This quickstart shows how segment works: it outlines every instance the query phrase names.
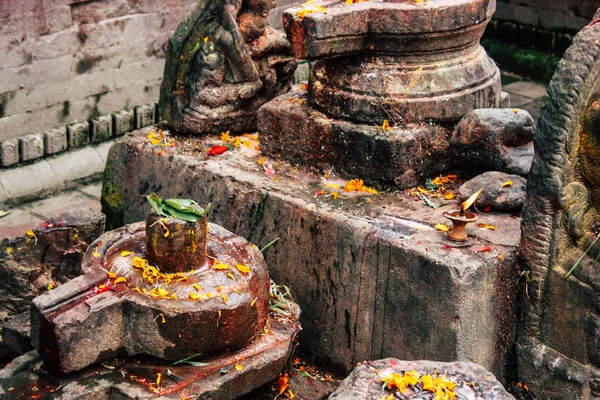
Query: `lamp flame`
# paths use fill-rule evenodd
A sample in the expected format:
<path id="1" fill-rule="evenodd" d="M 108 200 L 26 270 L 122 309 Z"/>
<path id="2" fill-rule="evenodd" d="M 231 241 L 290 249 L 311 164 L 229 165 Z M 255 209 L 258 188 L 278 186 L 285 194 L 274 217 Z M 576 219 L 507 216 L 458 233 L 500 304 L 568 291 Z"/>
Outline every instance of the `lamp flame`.
<path id="1" fill-rule="evenodd" d="M 485 188 L 481 188 L 461 204 L 461 214 L 463 213 L 474 204 L 476 200 L 483 190 Z"/>

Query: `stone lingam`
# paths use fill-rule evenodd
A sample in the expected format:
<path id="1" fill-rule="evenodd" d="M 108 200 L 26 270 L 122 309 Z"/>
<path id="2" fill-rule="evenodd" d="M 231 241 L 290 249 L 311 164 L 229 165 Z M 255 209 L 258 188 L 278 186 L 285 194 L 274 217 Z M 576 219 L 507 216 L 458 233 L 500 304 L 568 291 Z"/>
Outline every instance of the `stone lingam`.
<path id="1" fill-rule="evenodd" d="M 268 103 L 260 109 L 258 118 L 263 152 L 296 163 L 310 164 L 326 169 L 335 164 L 336 169 L 351 176 L 360 176 L 370 182 L 401 187 L 416 186 L 425 176 L 440 172 L 450 164 L 449 141 L 451 126 L 473 109 L 500 107 L 502 96 L 499 69 L 478 42 L 495 10 L 495 0 L 432 0 L 424 2 L 403 1 L 333 2 L 316 2 L 287 10 L 284 14 L 284 26 L 297 57 L 315 60 L 307 87 L 301 87 Z"/>
<path id="2" fill-rule="evenodd" d="M 68 398 L 120 399 L 125 398 L 189 398 L 234 399 L 275 378 L 285 366 L 299 328 L 299 308 L 290 302 L 289 314 L 285 317 L 269 316 L 270 279 L 261 252 L 249 242 L 214 224 L 208 224 L 205 211 L 190 200 L 162 200 L 153 194 L 149 199 L 155 211 L 145 221 L 128 225 L 100 236 L 90 247 L 82 263 L 83 275 L 34 300 L 31 315 L 32 342 L 45 364 L 35 379 L 13 377 L 11 392 L 4 383 L 1 387 L 10 398 L 20 398 L 26 389 L 19 386 L 22 382 L 34 380 L 42 394 L 60 393 Z M 85 382 L 97 374 L 103 379 L 110 381 L 110 385 Z M 86 387 L 77 397 L 70 394 L 73 386 Z M 115 373 L 106 378 L 106 371 Z"/>

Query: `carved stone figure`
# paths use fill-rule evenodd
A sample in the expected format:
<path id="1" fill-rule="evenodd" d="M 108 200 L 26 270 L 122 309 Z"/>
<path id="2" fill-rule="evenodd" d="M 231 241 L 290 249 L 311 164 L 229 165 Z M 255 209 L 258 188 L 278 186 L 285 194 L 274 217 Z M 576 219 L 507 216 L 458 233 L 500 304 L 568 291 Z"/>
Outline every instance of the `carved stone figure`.
<path id="1" fill-rule="evenodd" d="M 526 278 L 522 281 L 527 287 L 523 297 L 523 325 L 518 347 L 519 379 L 530 384 L 538 398 L 559 399 L 587 399 L 600 397 L 600 241 L 596 242 L 600 229 L 600 34 L 600 25 L 592 23 L 578 34 L 561 62 L 551 83 L 534 138 L 535 157 L 528 180 L 527 197 L 523 212 L 520 265 Z M 595 21 L 600 17 L 600 9 L 596 14 Z"/>
<path id="2" fill-rule="evenodd" d="M 195 9 L 181 24 L 169 42 L 167 57 L 159 104 L 163 116 L 172 128 L 180 132 L 199 133 L 217 133 L 224 130 L 236 132 L 256 129 L 256 110 L 267 101 L 289 89 L 296 62 L 292 54 L 290 45 L 283 34 L 272 29 L 268 24 L 267 17 L 274 4 L 273 0 L 199 0 Z"/>

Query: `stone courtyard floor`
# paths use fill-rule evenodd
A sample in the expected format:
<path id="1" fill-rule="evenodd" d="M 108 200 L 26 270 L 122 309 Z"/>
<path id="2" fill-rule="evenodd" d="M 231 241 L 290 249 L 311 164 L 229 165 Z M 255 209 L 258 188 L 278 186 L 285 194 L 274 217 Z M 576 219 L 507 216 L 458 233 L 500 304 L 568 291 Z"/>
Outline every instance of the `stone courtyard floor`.
<path id="1" fill-rule="evenodd" d="M 0 211 L 10 211 L 10 214 L 0 219 L 0 240 L 7 237 L 23 236 L 28 230 L 36 227 L 45 220 L 55 216 L 65 211 L 84 208 L 90 208 L 97 211 L 101 210 L 100 202 L 101 182 L 96 182 L 79 188 L 75 190 L 60 193 L 42 200 L 21 204 L 13 208 L 7 209 L 0 207 Z M 546 86 L 537 82 L 523 80 L 519 77 L 503 73 L 502 78 L 503 90 L 509 93 L 511 98 L 511 107 L 525 109 L 537 120 L 540 114 L 541 108 L 546 91 Z M 23 175 L 23 181 L 27 181 L 28 177 Z M 2 172 L 0 170 L 0 185 Z"/>

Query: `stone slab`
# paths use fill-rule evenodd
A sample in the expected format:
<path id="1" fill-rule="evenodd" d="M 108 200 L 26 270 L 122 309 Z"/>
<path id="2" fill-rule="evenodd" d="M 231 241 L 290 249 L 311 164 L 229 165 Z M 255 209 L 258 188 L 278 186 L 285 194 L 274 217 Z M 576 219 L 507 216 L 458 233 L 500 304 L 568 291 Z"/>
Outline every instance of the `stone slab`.
<path id="1" fill-rule="evenodd" d="M 17 354 L 22 355 L 34 349 L 31 343 L 30 328 L 30 315 L 29 310 L 25 312 L 14 316 L 7 322 L 6 322 L 2 328 L 2 340 L 4 345 L 9 348 Z"/>
<path id="2" fill-rule="evenodd" d="M 546 94 L 547 88 L 545 85 L 529 81 L 519 81 L 508 84 L 502 88 L 506 91 L 510 93 L 515 94 L 526 97 L 530 99 L 542 99 Z"/>
<path id="3" fill-rule="evenodd" d="M 92 184 L 79 188 L 78 191 L 83 193 L 96 199 L 99 201 L 101 196 L 101 192 L 102 186 L 101 182 Z"/>
<path id="4" fill-rule="evenodd" d="M 98 200 L 95 200 L 77 192 L 76 191 L 65 193 L 42 200 L 34 202 L 26 203 L 21 206 L 22 209 L 45 217 L 46 219 L 55 217 L 67 210 L 73 210 L 90 209 L 98 212 L 101 210 L 101 206 Z"/>
<path id="5" fill-rule="evenodd" d="M 405 361 L 392 358 L 382 359 L 383 360 L 367 361 L 359 364 L 346 379 L 344 379 L 336 391 L 328 399 L 333 400 L 376 400 L 387 399 L 390 394 L 393 398 L 418 399 L 447 398 L 468 399 L 503 400 L 514 400 L 513 396 L 509 394 L 493 375 L 479 365 L 469 362 L 457 362 L 449 363 L 426 361 Z M 416 376 L 426 375 L 435 378 L 441 375 L 446 380 L 452 381 L 455 385 L 452 391 L 455 397 L 445 397 L 443 389 L 440 397 L 432 392 L 420 388 L 416 391 L 413 385 L 401 389 L 382 385 L 382 377 L 393 373 L 401 375 L 414 371 Z M 420 387 L 424 386 L 422 378 L 418 378 L 422 380 Z"/>
<path id="6" fill-rule="evenodd" d="M 155 191 L 162 197 L 192 198 L 202 204 L 212 201 L 213 207 L 209 219 L 260 246 L 281 238 L 264 253 L 273 279 L 291 287 L 295 300 L 303 308 L 301 347 L 311 361 L 347 373 L 361 360 L 401 355 L 404 359 L 473 360 L 491 371 L 502 380 L 515 338 L 515 294 L 518 275 L 515 266 L 516 245 L 519 239 L 519 218 L 509 214 L 494 213 L 481 215 L 479 222 L 494 224 L 497 231 L 470 227 L 472 238 L 461 246 L 454 245 L 432 227 L 437 223 L 448 223 L 441 213 L 457 206 L 451 203 L 434 210 L 401 192 L 392 192 L 366 198 L 345 195 L 336 201 L 330 196 L 314 196 L 322 187 L 322 176 L 285 162 L 265 161 L 272 166 L 269 173 L 255 161 L 259 158 L 247 158 L 243 146 L 215 157 L 206 157 L 206 149 L 222 142 L 214 136 L 192 141 L 178 137 L 175 148 L 152 146 L 147 137 L 150 128 L 119 138 L 109 153 L 103 187 L 103 209 L 112 227 L 144 219 L 150 210 L 142 195 Z M 476 252 L 489 245 L 490 251 Z"/>
<path id="7" fill-rule="evenodd" d="M 0 170 L 0 203 L 15 205 L 34 200 L 53 194 L 62 190 L 75 188 L 84 183 L 92 181 L 100 175 L 104 169 L 106 157 L 112 142 L 107 142 L 95 147 L 90 146 L 63 154 L 56 157 L 41 160 L 29 165 L 22 166 L 17 169 Z"/>
<path id="8" fill-rule="evenodd" d="M 293 163 L 308 165 L 327 171 L 332 167 L 349 178 L 359 177 L 372 184 L 391 186 L 395 185 L 400 188 L 415 186 L 425 179 L 425 175 L 434 175 L 450 167 L 449 137 L 452 132 L 441 126 L 424 123 L 403 125 L 387 130 L 374 125 L 360 124 L 331 118 L 326 114 L 315 110 L 307 104 L 307 92 L 297 85 L 294 90 L 276 98 L 261 107 L 258 112 L 259 130 L 261 137 L 261 149 L 267 155 Z"/>

